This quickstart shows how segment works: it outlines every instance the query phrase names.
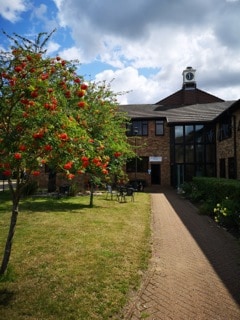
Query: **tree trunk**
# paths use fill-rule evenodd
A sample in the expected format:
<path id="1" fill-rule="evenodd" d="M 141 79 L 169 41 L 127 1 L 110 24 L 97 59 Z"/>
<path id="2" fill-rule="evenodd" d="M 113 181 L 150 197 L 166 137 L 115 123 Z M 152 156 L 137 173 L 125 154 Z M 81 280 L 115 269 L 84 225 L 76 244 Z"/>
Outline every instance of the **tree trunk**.
<path id="1" fill-rule="evenodd" d="M 8 235 L 5 247 L 3 258 L 0 270 L 0 275 L 3 275 L 5 272 L 7 268 L 11 253 L 12 246 L 14 234 L 15 232 L 15 227 L 17 222 L 18 212 L 18 200 L 17 203 L 13 204 L 13 206 L 10 224 Z"/>
<path id="2" fill-rule="evenodd" d="M 89 206 L 92 207 L 93 207 L 93 199 L 94 189 L 94 185 L 91 181 L 90 194 L 90 202 Z"/>
<path id="3" fill-rule="evenodd" d="M 56 190 L 56 172 L 53 170 L 52 169 L 49 173 L 48 186 L 48 192 L 55 192 Z"/>

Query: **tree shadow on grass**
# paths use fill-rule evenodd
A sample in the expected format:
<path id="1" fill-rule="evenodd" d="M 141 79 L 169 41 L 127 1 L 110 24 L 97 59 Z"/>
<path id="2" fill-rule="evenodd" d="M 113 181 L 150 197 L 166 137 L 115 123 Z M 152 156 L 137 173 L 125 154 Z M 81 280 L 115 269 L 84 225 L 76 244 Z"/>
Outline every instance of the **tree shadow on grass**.
<path id="1" fill-rule="evenodd" d="M 101 207 L 95 203 L 92 208 L 90 205 L 90 199 L 89 194 L 85 196 L 73 197 L 64 196 L 59 198 L 54 196 L 40 196 L 36 197 L 32 196 L 26 197 L 21 199 L 19 205 L 19 212 L 25 211 L 32 212 L 32 213 L 37 212 L 65 212 L 63 211 L 70 212 L 79 212 L 85 209 L 91 209 Z M 0 193 L 0 212 L 12 211 L 12 206 L 10 193 L 6 192 L 7 193 Z"/>
<path id="2" fill-rule="evenodd" d="M 33 198 L 23 199 L 25 200 L 20 202 L 20 211 L 40 212 L 65 212 L 63 211 L 70 212 L 77 212 L 81 211 L 85 209 L 91 209 L 89 203 L 81 203 L 81 198 L 79 198 L 79 202 L 76 201 L 76 198 L 72 198 L 73 200 L 72 202 L 68 200 L 71 200 L 71 198 L 62 198 L 58 199 L 54 198 L 48 198 L 50 197 L 44 198 L 38 198 L 37 199 Z M 94 209 L 98 206 L 94 205 Z"/>
<path id="3" fill-rule="evenodd" d="M 10 291 L 6 289 L 1 289 L 0 292 L 0 306 L 6 306 L 10 303 L 14 296 L 14 292 Z"/>

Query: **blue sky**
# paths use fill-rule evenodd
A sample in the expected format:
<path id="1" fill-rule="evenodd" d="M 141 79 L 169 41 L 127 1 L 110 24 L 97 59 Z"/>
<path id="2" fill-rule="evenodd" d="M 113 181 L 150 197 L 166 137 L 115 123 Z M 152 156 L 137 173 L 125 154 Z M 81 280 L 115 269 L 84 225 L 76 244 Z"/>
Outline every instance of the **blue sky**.
<path id="1" fill-rule="evenodd" d="M 116 92 L 129 92 L 119 96 L 119 103 L 155 103 L 176 91 L 182 88 L 182 71 L 188 66 L 192 66 L 196 71 L 197 87 L 226 100 L 235 100 L 240 98 L 240 0 L 111 0 L 13 0 L 9 1 L 0 0 L 0 27 L 10 35 L 16 33 L 31 39 L 35 37 L 40 32 L 51 32 L 54 28 L 58 29 L 48 43 L 48 54 L 52 56 L 58 54 L 65 59 L 78 59 L 81 64 L 78 72 L 85 76 L 86 80 L 106 81 L 111 82 L 112 89 Z M 6 37 L 1 32 L 0 37 L 0 50 L 7 50 L 9 43 Z"/>

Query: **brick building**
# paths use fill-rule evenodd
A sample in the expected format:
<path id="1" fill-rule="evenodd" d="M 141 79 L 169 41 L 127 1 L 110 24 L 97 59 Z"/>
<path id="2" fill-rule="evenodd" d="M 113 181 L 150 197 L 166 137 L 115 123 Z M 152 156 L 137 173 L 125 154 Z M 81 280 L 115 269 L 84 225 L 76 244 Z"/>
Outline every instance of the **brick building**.
<path id="1" fill-rule="evenodd" d="M 194 176 L 208 176 L 240 179 L 240 100 L 234 101 L 225 101 L 197 88 L 194 69 L 187 67 L 183 72 L 183 84 L 180 90 L 154 104 L 142 104 L 120 105 L 120 110 L 126 112 L 131 120 L 127 133 L 131 142 L 135 146 L 139 158 L 134 159 L 127 163 L 126 170 L 130 180 L 139 179 L 145 180 L 148 185 L 171 185 L 178 188 L 184 181 L 189 181 Z"/>

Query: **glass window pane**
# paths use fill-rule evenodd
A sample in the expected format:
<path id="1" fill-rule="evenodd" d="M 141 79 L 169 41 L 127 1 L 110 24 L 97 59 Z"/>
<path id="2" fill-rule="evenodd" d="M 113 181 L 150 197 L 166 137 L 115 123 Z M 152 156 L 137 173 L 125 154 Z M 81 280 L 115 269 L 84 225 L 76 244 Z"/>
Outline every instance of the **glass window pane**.
<path id="1" fill-rule="evenodd" d="M 235 161 L 236 160 L 232 157 L 230 158 L 228 158 L 228 178 L 231 179 L 236 179 Z"/>
<path id="2" fill-rule="evenodd" d="M 163 135 L 163 129 L 164 129 L 163 125 L 163 121 L 161 120 L 157 120 L 155 123 L 156 132 L 154 133 L 157 135 Z"/>
<path id="3" fill-rule="evenodd" d="M 131 159 L 127 161 L 126 166 L 126 172 L 135 172 L 135 162 L 136 164 L 135 159 Z"/>
<path id="4" fill-rule="evenodd" d="M 137 168 L 138 172 L 147 172 L 148 170 L 148 162 L 149 158 L 147 157 L 142 157 L 139 159 L 138 157 L 137 162 Z"/>
<path id="5" fill-rule="evenodd" d="M 185 161 L 188 163 L 193 163 L 194 161 L 194 145 L 186 145 L 185 148 Z"/>
<path id="6" fill-rule="evenodd" d="M 215 176 L 215 165 L 213 164 L 208 164 L 210 165 L 206 165 L 206 170 L 205 174 L 206 173 L 205 175 L 208 177 L 212 177 Z"/>
<path id="7" fill-rule="evenodd" d="M 141 121 L 133 121 L 133 132 L 132 130 L 133 135 L 142 135 L 142 128 Z"/>
<path id="8" fill-rule="evenodd" d="M 186 125 L 185 128 L 185 142 L 188 143 L 193 143 L 194 139 L 194 129 L 193 125 Z"/>
<path id="9" fill-rule="evenodd" d="M 183 126 L 175 126 L 175 143 L 183 143 Z"/>
<path id="10" fill-rule="evenodd" d="M 214 143 L 215 141 L 215 133 L 213 129 L 214 128 L 208 128 L 210 127 L 206 128 L 206 143 Z"/>
<path id="11" fill-rule="evenodd" d="M 147 134 L 148 136 L 148 123 L 147 122 L 143 122 L 142 125 L 142 135 L 146 136 Z"/>
<path id="12" fill-rule="evenodd" d="M 140 136 L 144 135 L 148 135 L 148 123 L 147 121 L 143 121 L 139 120 L 140 121 L 132 121 L 127 127 L 127 136 L 136 136 L 136 135 Z"/>
<path id="13" fill-rule="evenodd" d="M 204 145 L 199 145 L 201 144 L 197 145 L 196 146 L 196 162 L 204 162 Z"/>
<path id="14" fill-rule="evenodd" d="M 215 146 L 213 145 L 206 145 L 206 162 L 215 162 Z"/>
<path id="15" fill-rule="evenodd" d="M 195 128 L 195 139 L 196 143 L 202 143 L 204 141 L 204 137 L 203 132 L 204 126 L 202 125 L 196 125 Z"/>
<path id="16" fill-rule="evenodd" d="M 196 174 L 194 175 L 199 176 L 204 176 L 204 166 L 201 164 L 197 165 L 196 166 Z"/>
<path id="17" fill-rule="evenodd" d="M 194 165 L 185 165 L 185 181 L 191 181 L 192 179 L 195 175 L 195 170 Z"/>
<path id="18" fill-rule="evenodd" d="M 175 162 L 178 163 L 183 163 L 184 161 L 184 149 L 182 145 L 175 145 Z"/>
<path id="19" fill-rule="evenodd" d="M 226 176 L 226 165 L 224 157 L 223 159 L 221 159 L 219 160 L 220 164 L 219 167 L 220 165 L 220 176 L 221 178 L 225 178 Z"/>

